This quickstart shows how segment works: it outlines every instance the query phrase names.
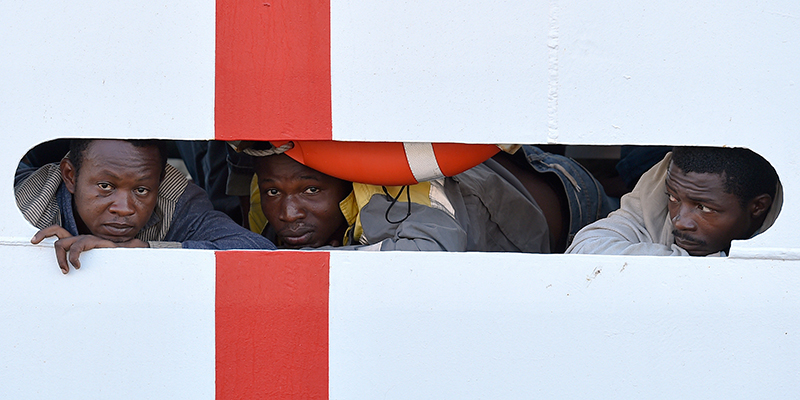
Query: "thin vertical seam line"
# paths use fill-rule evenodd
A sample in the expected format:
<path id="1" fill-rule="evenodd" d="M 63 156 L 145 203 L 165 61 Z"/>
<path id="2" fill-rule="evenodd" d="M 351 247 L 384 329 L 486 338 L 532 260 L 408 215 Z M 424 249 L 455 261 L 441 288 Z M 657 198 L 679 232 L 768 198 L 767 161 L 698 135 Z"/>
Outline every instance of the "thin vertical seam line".
<path id="1" fill-rule="evenodd" d="M 548 131 L 548 143 L 557 143 L 559 138 L 558 127 L 558 45 L 559 39 L 558 14 L 559 8 L 557 0 L 551 0 L 549 8 L 549 26 L 547 43 L 548 49 L 548 101 L 547 105 Z"/>

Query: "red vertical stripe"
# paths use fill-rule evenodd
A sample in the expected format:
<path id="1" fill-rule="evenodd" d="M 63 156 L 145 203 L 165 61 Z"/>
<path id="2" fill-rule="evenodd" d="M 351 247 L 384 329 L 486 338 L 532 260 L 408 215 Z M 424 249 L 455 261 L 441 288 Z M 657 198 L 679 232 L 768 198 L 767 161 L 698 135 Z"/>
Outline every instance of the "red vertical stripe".
<path id="1" fill-rule="evenodd" d="M 224 140 L 236 139 L 245 140 L 289 139 L 332 140 L 330 61 L 330 0 L 217 0 L 215 127 L 217 139 Z"/>
<path id="2" fill-rule="evenodd" d="M 328 399 L 328 318 L 329 252 L 275 252 L 221 251 L 216 253 L 217 267 L 216 290 L 216 399 Z"/>

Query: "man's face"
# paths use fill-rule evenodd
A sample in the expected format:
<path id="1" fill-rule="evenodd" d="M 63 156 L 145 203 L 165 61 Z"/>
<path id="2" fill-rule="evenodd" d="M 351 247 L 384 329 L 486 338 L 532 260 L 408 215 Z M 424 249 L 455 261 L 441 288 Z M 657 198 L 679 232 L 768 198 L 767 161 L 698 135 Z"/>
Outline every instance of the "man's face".
<path id="1" fill-rule="evenodd" d="M 347 224 L 338 204 L 351 192 L 353 186 L 349 183 L 304 166 L 284 154 L 256 158 L 255 167 L 258 178 L 262 209 L 270 224 L 276 230 L 279 246 L 289 248 L 316 247 L 328 245 L 340 246 Z"/>
<path id="2" fill-rule="evenodd" d="M 707 173 L 685 173 L 671 162 L 665 183 L 668 200 L 669 215 L 672 221 L 675 243 L 693 256 L 702 256 L 722 251 L 728 251 L 732 240 L 747 238 L 754 220 L 747 211 L 747 207 L 743 207 L 736 195 L 724 192 L 724 175 Z"/>
<path id="3" fill-rule="evenodd" d="M 61 164 L 62 177 L 68 190 L 73 194 L 73 204 L 80 233 L 93 235 L 115 242 L 125 242 L 134 238 L 148 221 L 156 205 L 158 190 L 162 174 L 161 160 L 157 146 L 137 147 L 128 142 L 116 140 L 96 140 L 91 142 L 84 151 L 82 164 L 79 171 L 75 171 L 74 167 L 70 161 L 64 160 Z"/>

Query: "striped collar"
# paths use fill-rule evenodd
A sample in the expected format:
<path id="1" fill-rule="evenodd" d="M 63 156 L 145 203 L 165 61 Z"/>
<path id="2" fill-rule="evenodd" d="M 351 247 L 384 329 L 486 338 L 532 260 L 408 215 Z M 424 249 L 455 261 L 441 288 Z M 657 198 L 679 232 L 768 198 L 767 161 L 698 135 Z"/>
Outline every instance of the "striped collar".
<path id="1" fill-rule="evenodd" d="M 74 235 L 78 234 L 77 226 L 74 216 L 72 204 L 73 197 L 62 182 L 59 166 L 54 163 L 43 166 L 31 174 L 15 187 L 15 196 L 18 206 L 26 219 L 36 227 L 40 229 L 53 225 L 60 225 Z M 178 201 L 183 194 L 188 184 L 187 179 L 178 170 L 167 164 L 165 171 L 165 176 L 159 186 L 159 194 L 155 209 L 144 228 L 135 237 L 144 241 L 160 241 L 164 239 L 169 231 Z"/>

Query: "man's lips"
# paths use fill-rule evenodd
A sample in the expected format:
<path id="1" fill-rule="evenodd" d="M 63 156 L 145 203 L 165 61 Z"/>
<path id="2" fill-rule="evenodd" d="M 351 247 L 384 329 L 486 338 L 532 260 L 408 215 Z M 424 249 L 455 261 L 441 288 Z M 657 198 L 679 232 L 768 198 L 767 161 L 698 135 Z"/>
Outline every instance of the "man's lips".
<path id="1" fill-rule="evenodd" d="M 701 253 L 706 245 L 705 241 L 694 239 L 682 233 L 677 231 L 673 231 L 674 241 L 675 239 L 675 244 L 682 248 L 691 254 L 694 255 Z"/>
<path id="2" fill-rule="evenodd" d="M 676 236 L 675 241 L 677 245 L 683 248 L 690 247 L 695 247 L 699 245 L 699 242 L 692 240 Z"/>
<path id="3" fill-rule="evenodd" d="M 102 225 L 104 229 L 108 235 L 117 237 L 122 236 L 131 236 L 131 232 L 134 228 L 134 226 L 129 224 L 121 223 L 107 223 Z"/>
<path id="4" fill-rule="evenodd" d="M 301 247 L 307 244 L 311 241 L 313 235 L 313 231 L 301 231 L 297 232 L 291 231 L 285 231 L 278 235 L 285 246 L 290 247 Z"/>

